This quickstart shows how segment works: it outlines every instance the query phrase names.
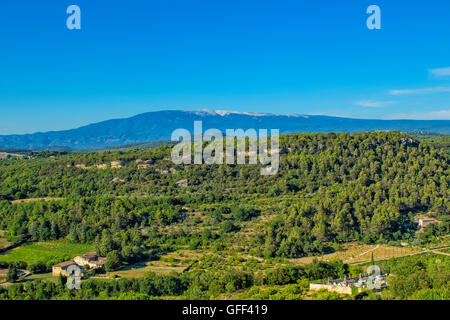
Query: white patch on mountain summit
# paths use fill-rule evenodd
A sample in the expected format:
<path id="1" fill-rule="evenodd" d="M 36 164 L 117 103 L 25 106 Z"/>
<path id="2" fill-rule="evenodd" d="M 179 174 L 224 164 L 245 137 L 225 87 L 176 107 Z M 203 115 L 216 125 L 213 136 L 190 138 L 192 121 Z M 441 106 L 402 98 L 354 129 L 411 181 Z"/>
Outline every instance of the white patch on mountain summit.
<path id="1" fill-rule="evenodd" d="M 245 115 L 252 116 L 273 116 L 292 117 L 301 117 L 308 118 L 308 116 L 306 115 L 292 114 L 280 114 L 266 113 L 246 112 L 234 111 L 224 110 L 220 110 L 200 109 L 202 110 L 192 111 L 184 111 L 187 112 L 192 112 L 196 114 L 197 115 L 210 115 L 227 116 L 233 114 Z"/>

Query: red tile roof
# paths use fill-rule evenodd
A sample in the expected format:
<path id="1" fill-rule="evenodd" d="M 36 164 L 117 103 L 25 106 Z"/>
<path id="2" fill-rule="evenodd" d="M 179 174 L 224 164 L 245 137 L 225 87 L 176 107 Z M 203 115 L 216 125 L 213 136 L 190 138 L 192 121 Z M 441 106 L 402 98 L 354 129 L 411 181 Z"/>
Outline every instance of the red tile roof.
<path id="1" fill-rule="evenodd" d="M 76 263 L 72 260 L 68 261 L 66 261 L 55 265 L 52 267 L 66 267 L 72 265 L 76 265 Z"/>
<path id="2" fill-rule="evenodd" d="M 96 258 L 97 258 L 97 256 L 96 252 L 90 252 L 86 253 L 80 256 L 83 258 L 87 260 L 92 260 Z"/>

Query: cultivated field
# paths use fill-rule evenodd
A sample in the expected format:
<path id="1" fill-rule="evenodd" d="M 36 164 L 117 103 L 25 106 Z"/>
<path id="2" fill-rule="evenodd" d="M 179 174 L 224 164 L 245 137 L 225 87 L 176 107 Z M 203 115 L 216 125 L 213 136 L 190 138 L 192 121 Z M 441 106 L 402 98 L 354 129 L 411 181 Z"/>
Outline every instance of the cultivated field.
<path id="1" fill-rule="evenodd" d="M 289 259 L 289 262 L 301 264 L 309 264 L 316 258 L 322 261 L 329 261 L 333 259 L 339 259 L 349 264 L 370 263 L 372 252 L 375 260 L 382 260 L 420 253 L 423 252 L 419 249 L 404 247 L 396 247 L 384 245 L 349 244 L 346 245 L 342 246 L 341 250 L 334 253 L 316 257 L 307 257 L 296 259 Z"/>
<path id="2" fill-rule="evenodd" d="M 25 244 L 0 255 L 0 262 L 17 262 L 19 261 L 29 263 L 43 262 L 46 263 L 57 263 L 62 261 L 71 259 L 80 254 L 94 250 L 93 245 L 76 243 L 70 243 L 65 240 L 57 240 L 55 241 L 40 242 Z"/>

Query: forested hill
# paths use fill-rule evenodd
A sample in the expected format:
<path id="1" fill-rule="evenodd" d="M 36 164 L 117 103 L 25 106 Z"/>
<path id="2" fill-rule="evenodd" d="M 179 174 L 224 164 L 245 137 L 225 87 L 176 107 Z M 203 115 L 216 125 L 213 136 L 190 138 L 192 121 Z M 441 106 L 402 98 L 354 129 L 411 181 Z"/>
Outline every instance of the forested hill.
<path id="1" fill-rule="evenodd" d="M 414 219 L 418 214 L 427 213 L 446 218 L 450 209 L 450 196 L 448 186 L 450 182 L 449 156 L 445 150 L 438 150 L 407 135 L 396 132 L 349 133 L 283 135 L 280 140 L 281 146 L 286 152 L 282 154 L 279 174 L 272 176 L 260 176 L 260 165 L 175 165 L 169 160 L 171 145 L 149 150 L 137 150 L 96 153 L 52 154 L 35 154 L 29 159 L 0 159 L 0 229 L 7 230 L 11 238 L 29 237 L 34 240 L 46 240 L 66 237 L 74 241 L 103 243 L 103 238 L 114 239 L 116 248 L 124 260 L 149 247 L 173 246 L 183 240 L 202 239 L 204 247 L 235 244 L 253 255 L 271 257 L 297 257 L 325 252 L 335 243 L 357 240 L 372 242 L 382 239 L 397 240 L 410 237 L 415 229 Z M 30 201 L 18 202 L 14 199 L 53 198 L 48 201 Z M 189 211 L 201 216 L 186 223 Z M 130 238 L 133 244 L 132 249 L 124 249 Z M 138 230 L 152 229 L 144 234 Z M 208 232 L 204 239 L 200 232 Z"/>
<path id="2" fill-rule="evenodd" d="M 313 133 L 340 132 L 355 132 L 381 130 L 395 130 L 405 132 L 412 132 L 425 131 L 446 134 L 450 134 L 450 120 L 388 120 L 356 119 L 315 115 L 293 115 L 265 114 L 207 110 L 195 111 L 159 111 L 140 114 L 130 118 L 122 119 L 113 119 L 69 130 L 19 135 L 0 135 L 0 148 L 18 148 L 36 150 L 50 149 L 61 150 L 84 150 L 103 149 L 108 147 L 165 140 L 169 140 L 173 131 L 179 128 L 184 128 L 193 133 L 194 121 L 202 121 L 204 130 L 213 128 L 223 131 L 230 128 L 257 129 L 279 129 L 281 134 L 303 132 Z"/>

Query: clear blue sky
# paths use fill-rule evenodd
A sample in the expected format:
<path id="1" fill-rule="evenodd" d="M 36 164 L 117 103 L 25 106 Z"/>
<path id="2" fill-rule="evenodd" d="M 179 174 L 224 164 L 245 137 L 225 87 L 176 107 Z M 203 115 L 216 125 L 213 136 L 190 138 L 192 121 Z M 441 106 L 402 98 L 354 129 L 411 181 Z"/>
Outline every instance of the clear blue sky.
<path id="1" fill-rule="evenodd" d="M 257 0 L 125 0 L 120 1 L 92 0 L 1 0 L 0 8 L 0 134 L 21 133 L 66 129 L 112 118 L 125 117 L 148 111 L 168 109 L 196 110 L 201 108 L 258 112 L 324 114 L 365 118 L 401 118 L 450 119 L 450 4 L 449 0 L 347 0 L 343 1 Z M 82 31 L 71 31 L 66 28 L 66 8 L 73 3 L 82 9 Z M 366 26 L 366 8 L 372 4 L 380 5 L 382 12 L 382 29 L 370 31 Z"/>

